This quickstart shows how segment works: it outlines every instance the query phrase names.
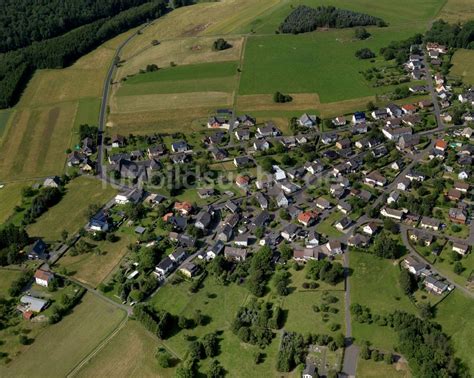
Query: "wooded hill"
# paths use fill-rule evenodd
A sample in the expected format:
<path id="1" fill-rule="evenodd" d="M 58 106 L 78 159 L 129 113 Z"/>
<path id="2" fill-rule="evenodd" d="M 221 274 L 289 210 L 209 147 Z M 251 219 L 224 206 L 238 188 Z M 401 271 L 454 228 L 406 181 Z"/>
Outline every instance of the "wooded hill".
<path id="1" fill-rule="evenodd" d="M 312 8 L 307 6 L 298 6 L 283 22 L 279 28 L 279 32 L 284 33 L 291 33 L 295 34 L 315 31 L 318 27 L 333 28 L 343 28 L 372 25 L 383 26 L 387 25 L 383 19 L 365 14 L 337 8 L 332 6 L 320 6 L 316 8 Z"/>

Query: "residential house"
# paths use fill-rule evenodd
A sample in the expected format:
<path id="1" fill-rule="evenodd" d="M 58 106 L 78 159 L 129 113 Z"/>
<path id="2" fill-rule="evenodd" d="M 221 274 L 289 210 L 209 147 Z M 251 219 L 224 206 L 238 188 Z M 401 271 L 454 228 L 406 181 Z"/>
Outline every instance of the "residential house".
<path id="1" fill-rule="evenodd" d="M 372 111 L 371 115 L 373 119 L 377 120 L 384 119 L 388 117 L 388 114 L 386 109 L 377 109 L 373 111 Z"/>
<path id="2" fill-rule="evenodd" d="M 209 149 L 209 151 L 211 154 L 214 160 L 218 161 L 222 160 L 226 159 L 228 155 L 227 151 L 221 148 L 215 147 L 213 147 Z"/>
<path id="3" fill-rule="evenodd" d="M 439 140 L 436 140 L 434 148 L 437 150 L 445 152 L 448 146 L 447 142 L 441 139 L 437 139 Z"/>
<path id="4" fill-rule="evenodd" d="M 207 125 L 208 128 L 217 128 L 228 129 L 230 128 L 230 124 L 228 119 L 226 118 L 213 116 L 209 118 Z"/>
<path id="5" fill-rule="evenodd" d="M 205 199 L 209 198 L 215 194 L 215 190 L 212 188 L 203 188 L 197 190 L 198 195 L 201 199 Z"/>
<path id="6" fill-rule="evenodd" d="M 169 255 L 170 260 L 171 260 L 176 263 L 180 263 L 182 261 L 186 258 L 187 254 L 184 248 L 179 247 L 173 252 Z"/>
<path id="7" fill-rule="evenodd" d="M 355 124 L 365 123 L 366 121 L 366 116 L 364 112 L 357 112 L 353 114 L 352 119 L 352 123 Z"/>
<path id="8" fill-rule="evenodd" d="M 380 212 L 381 215 L 388 218 L 394 219 L 398 221 L 401 221 L 405 212 L 398 210 L 385 207 L 383 207 Z"/>
<path id="9" fill-rule="evenodd" d="M 217 239 L 223 242 L 228 242 L 232 239 L 233 233 L 233 229 L 230 225 L 226 224 L 225 224 L 221 227 L 220 231 L 217 236 Z"/>
<path id="10" fill-rule="evenodd" d="M 308 248 L 296 247 L 293 251 L 293 258 L 295 261 L 304 263 L 311 260 L 319 260 L 320 258 L 319 253 L 319 249 L 317 248 Z"/>
<path id="11" fill-rule="evenodd" d="M 366 123 L 359 123 L 354 125 L 352 130 L 353 134 L 364 134 L 368 132 L 368 127 Z"/>
<path id="12" fill-rule="evenodd" d="M 249 239 L 248 235 L 239 235 L 234 239 L 233 243 L 238 246 L 241 247 L 248 247 L 249 243 Z"/>
<path id="13" fill-rule="evenodd" d="M 262 139 L 254 141 L 253 146 L 253 147 L 255 150 L 256 151 L 265 151 L 269 149 L 270 147 L 270 145 L 268 141 L 264 139 Z"/>
<path id="14" fill-rule="evenodd" d="M 250 138 L 250 131 L 247 129 L 239 129 L 234 132 L 236 139 L 240 141 L 249 140 Z"/>
<path id="15" fill-rule="evenodd" d="M 345 117 L 343 116 L 339 116 L 332 120 L 332 124 L 337 127 L 339 126 L 343 126 L 345 125 L 347 121 Z"/>
<path id="16" fill-rule="evenodd" d="M 289 206 L 289 202 L 283 191 L 279 191 L 277 195 L 275 199 L 276 199 L 277 206 L 281 208 L 286 208 Z"/>
<path id="17" fill-rule="evenodd" d="M 307 227 L 314 223 L 316 221 L 318 214 L 317 212 L 313 211 L 302 211 L 298 216 L 298 222 L 302 224 L 303 226 Z"/>
<path id="18" fill-rule="evenodd" d="M 386 203 L 390 205 L 390 204 L 397 203 L 400 196 L 400 192 L 396 190 L 393 190 L 389 195 L 386 201 Z"/>
<path id="19" fill-rule="evenodd" d="M 45 179 L 43 183 L 43 187 L 58 188 L 61 186 L 61 179 L 57 176 L 53 176 Z"/>
<path id="20" fill-rule="evenodd" d="M 410 255 L 403 260 L 401 264 L 403 268 L 407 269 L 410 273 L 416 276 L 420 276 L 421 275 L 425 272 L 426 268 L 426 264 L 422 263 Z"/>
<path id="21" fill-rule="evenodd" d="M 189 278 L 192 278 L 196 276 L 199 271 L 199 267 L 196 265 L 190 262 L 185 264 L 178 270 L 183 274 L 183 275 Z"/>
<path id="22" fill-rule="evenodd" d="M 222 252 L 224 248 L 224 243 L 220 240 L 218 240 L 211 248 L 206 251 L 206 259 L 208 260 L 212 260 Z"/>
<path id="23" fill-rule="evenodd" d="M 343 202 L 339 202 L 337 206 L 338 210 L 345 214 L 349 214 L 352 210 L 352 205 L 351 207 L 350 203 L 342 201 Z"/>
<path id="24" fill-rule="evenodd" d="M 275 137 L 281 135 L 281 131 L 272 123 L 268 123 L 264 126 L 258 127 L 257 130 L 257 138 L 270 137 Z"/>
<path id="25" fill-rule="evenodd" d="M 341 242 L 337 240 L 332 240 L 325 244 L 325 247 L 329 254 L 334 255 L 338 255 L 343 253 L 342 246 Z"/>
<path id="26" fill-rule="evenodd" d="M 304 166 L 305 169 L 310 173 L 314 175 L 314 174 L 319 173 L 323 171 L 324 167 L 319 161 L 314 161 L 312 162 L 306 162 Z"/>
<path id="27" fill-rule="evenodd" d="M 111 146 L 114 148 L 120 148 L 124 146 L 125 144 L 125 137 L 124 137 L 120 135 L 113 135 L 111 139 Z"/>
<path id="28" fill-rule="evenodd" d="M 426 246 L 430 246 L 434 240 L 434 236 L 430 234 L 416 229 L 410 233 L 410 239 L 416 242 L 420 242 L 424 244 Z"/>
<path id="29" fill-rule="evenodd" d="M 157 144 L 157 145 L 149 147 L 148 146 L 147 153 L 149 159 L 154 159 L 159 157 L 165 154 L 166 151 L 164 145 L 162 144 Z"/>
<path id="30" fill-rule="evenodd" d="M 116 204 L 124 205 L 128 203 L 133 203 L 135 204 L 139 202 L 143 197 L 143 190 L 142 190 L 138 188 L 134 188 L 125 192 L 117 194 L 114 199 Z"/>
<path id="31" fill-rule="evenodd" d="M 238 168 L 244 168 L 253 165 L 253 161 L 250 157 L 246 156 L 241 156 L 239 157 L 235 157 L 233 163 L 234 161 L 234 165 Z"/>
<path id="32" fill-rule="evenodd" d="M 370 238 L 368 236 L 357 233 L 356 233 L 349 238 L 347 242 L 348 245 L 354 247 L 364 247 L 368 245 L 370 240 Z"/>
<path id="33" fill-rule="evenodd" d="M 255 197 L 261 209 L 264 210 L 268 209 L 268 201 L 264 194 L 263 194 L 259 192 L 259 193 L 256 194 Z"/>
<path id="34" fill-rule="evenodd" d="M 318 376 L 317 374 L 316 367 L 314 363 L 308 360 L 305 365 L 302 375 L 302 378 L 314 378 Z"/>
<path id="35" fill-rule="evenodd" d="M 438 295 L 442 294 L 449 289 L 449 286 L 445 283 L 441 281 L 438 280 L 432 276 L 427 276 L 423 282 L 424 285 L 427 290 L 434 293 Z"/>
<path id="36" fill-rule="evenodd" d="M 296 147 L 297 144 L 296 137 L 292 136 L 287 136 L 289 137 L 282 137 L 284 138 L 280 139 L 280 143 L 287 149 L 291 149 L 295 147 Z"/>
<path id="37" fill-rule="evenodd" d="M 449 200 L 454 201 L 458 201 L 460 200 L 462 196 L 462 192 L 454 188 L 452 188 L 447 192 L 447 196 Z"/>
<path id="38" fill-rule="evenodd" d="M 294 240 L 297 237 L 298 233 L 300 230 L 299 226 L 293 223 L 289 223 L 281 232 L 281 236 L 286 240 L 290 242 Z"/>
<path id="39" fill-rule="evenodd" d="M 235 124 L 235 126 L 245 126 L 249 127 L 257 125 L 256 124 L 256 119 L 249 115 L 246 114 L 238 117 L 237 118 Z"/>
<path id="40" fill-rule="evenodd" d="M 463 243 L 457 242 L 453 242 L 452 250 L 457 253 L 463 256 L 464 256 L 468 253 L 469 247 L 469 245 Z"/>
<path id="41" fill-rule="evenodd" d="M 378 224 L 374 222 L 370 222 L 363 227 L 363 232 L 371 236 L 377 233 L 379 226 Z"/>
<path id="42" fill-rule="evenodd" d="M 238 175 L 236 178 L 235 182 L 238 187 L 242 189 L 244 189 L 248 188 L 250 180 L 251 179 L 247 176 L 243 175 Z"/>
<path id="43" fill-rule="evenodd" d="M 436 231 L 438 231 L 440 227 L 441 223 L 439 220 L 432 218 L 430 218 L 425 216 L 421 218 L 420 227 L 421 227 L 425 229 L 430 229 Z"/>
<path id="44" fill-rule="evenodd" d="M 266 226 L 271 219 L 271 216 L 269 212 L 263 209 L 251 223 L 250 226 L 251 230 L 254 231 L 258 228 L 261 228 Z"/>
<path id="45" fill-rule="evenodd" d="M 399 127 L 395 128 L 385 127 L 382 130 L 383 135 L 388 139 L 394 141 L 398 141 L 400 137 L 410 135 L 412 134 L 412 129 L 409 127 Z"/>
<path id="46" fill-rule="evenodd" d="M 44 243 L 42 239 L 37 239 L 27 250 L 27 255 L 29 260 L 46 260 L 49 258 L 49 254 L 47 252 L 47 247 L 46 243 Z"/>
<path id="47" fill-rule="evenodd" d="M 388 104 L 386 108 L 387 113 L 393 118 L 396 118 L 402 116 L 403 112 L 401 108 L 398 105 L 394 104 Z"/>
<path id="48" fill-rule="evenodd" d="M 224 255 L 226 259 L 234 261 L 239 262 L 245 261 L 247 257 L 247 252 L 245 249 L 237 248 L 226 246 L 224 250 Z"/>
<path id="49" fill-rule="evenodd" d="M 304 113 L 297 121 L 298 125 L 304 127 L 314 127 L 317 123 L 317 116 L 315 115 L 310 115 L 306 113 Z"/>
<path id="50" fill-rule="evenodd" d="M 196 215 L 195 227 L 204 231 L 208 229 L 209 225 L 211 224 L 212 218 L 211 214 L 207 211 L 203 209 Z"/>
<path id="51" fill-rule="evenodd" d="M 383 187 L 387 182 L 386 178 L 383 176 L 377 171 L 373 171 L 364 178 L 364 180 L 368 185 L 375 186 L 379 186 Z"/>
<path id="52" fill-rule="evenodd" d="M 339 150 L 350 148 L 351 144 L 351 143 L 350 139 L 346 138 L 343 139 L 336 142 L 336 148 L 341 149 Z"/>
<path id="53" fill-rule="evenodd" d="M 423 182 L 426 176 L 421 173 L 415 171 L 411 171 L 407 173 L 405 177 L 411 181 L 414 181 Z"/>
<path id="54" fill-rule="evenodd" d="M 465 211 L 463 209 L 459 208 L 450 208 L 448 212 L 448 215 L 451 222 L 459 224 L 465 224 L 467 220 L 467 216 Z"/>
<path id="55" fill-rule="evenodd" d="M 183 216 L 187 216 L 191 214 L 193 210 L 193 205 L 190 203 L 186 201 L 182 201 L 184 202 L 175 202 L 174 206 L 174 210 Z"/>
<path id="56" fill-rule="evenodd" d="M 172 259 L 168 256 L 161 260 L 159 264 L 155 267 L 154 274 L 160 278 L 163 278 L 169 274 L 172 270 L 174 266 L 174 263 Z"/>
<path id="57" fill-rule="evenodd" d="M 413 114 L 417 111 L 417 108 L 412 104 L 406 104 L 402 106 L 402 110 L 404 114 L 412 115 Z"/>
<path id="58" fill-rule="evenodd" d="M 48 287 L 51 282 L 54 278 L 54 274 L 52 272 L 45 270 L 41 269 L 37 269 L 34 275 L 35 281 L 36 284 L 44 287 Z"/>
<path id="59" fill-rule="evenodd" d="M 462 193 L 466 194 L 468 192 L 470 185 L 467 183 L 460 181 L 458 181 L 454 183 L 454 188 Z"/>
<path id="60" fill-rule="evenodd" d="M 319 197 L 315 202 L 315 206 L 322 210 L 330 209 L 331 207 L 331 203 L 326 199 L 322 197 Z"/>
<path id="61" fill-rule="evenodd" d="M 98 232 L 107 232 L 109 228 L 109 222 L 107 214 L 102 210 L 101 210 L 91 218 L 88 225 L 88 229 L 91 231 Z"/>
<path id="62" fill-rule="evenodd" d="M 418 105 L 421 109 L 425 109 L 430 108 L 434 105 L 433 104 L 431 100 L 423 100 L 419 102 Z"/>
<path id="63" fill-rule="evenodd" d="M 396 148 L 401 151 L 407 149 L 411 149 L 413 148 L 420 143 L 420 136 L 417 134 L 413 135 L 408 135 L 400 137 L 397 143 L 397 144 Z"/>
<path id="64" fill-rule="evenodd" d="M 352 222 L 349 218 L 345 217 L 335 223 L 335 228 L 339 230 L 340 231 L 342 231 L 348 228 L 349 228 L 352 223 Z"/>
<path id="65" fill-rule="evenodd" d="M 174 142 L 171 144 L 171 148 L 174 153 L 178 153 L 187 152 L 188 150 L 188 145 L 186 141 L 180 140 L 182 141 L 178 141 Z"/>

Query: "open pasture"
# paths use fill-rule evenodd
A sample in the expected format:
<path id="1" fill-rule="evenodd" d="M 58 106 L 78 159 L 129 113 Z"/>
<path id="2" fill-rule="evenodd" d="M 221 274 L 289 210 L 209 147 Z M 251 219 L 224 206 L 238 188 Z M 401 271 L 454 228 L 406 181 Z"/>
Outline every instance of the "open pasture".
<path id="1" fill-rule="evenodd" d="M 0 376 L 5 377 L 46 376 L 51 377 L 64 377 L 114 330 L 126 314 L 95 296 L 86 294 L 81 303 L 77 305 L 71 314 L 67 315 L 59 324 L 48 326 L 24 352 L 14 358 L 9 365 L 0 365 Z"/>
<path id="2" fill-rule="evenodd" d="M 37 219 L 36 222 L 28 227 L 28 233 L 32 236 L 41 237 L 49 241 L 55 241 L 61 239 L 61 231 L 66 230 L 71 236 L 80 230 L 87 222 L 86 210 L 90 204 L 96 204 L 103 205 L 115 195 L 117 191 L 109 185 L 105 186 L 102 181 L 91 177 L 84 176 L 72 180 L 66 187 L 66 193 L 59 203 L 51 208 Z"/>
<path id="3" fill-rule="evenodd" d="M 463 22 L 474 19 L 474 3 L 470 0 L 447 0 L 444 6 L 438 15 L 438 17 L 452 23 Z"/>
<path id="4" fill-rule="evenodd" d="M 394 39 L 393 32 L 387 28 L 374 30 L 373 37 L 365 41 L 353 41 L 353 30 L 349 29 L 296 35 L 255 36 L 249 37 L 246 46 L 242 75 L 239 91 L 239 95 L 260 94 L 272 94 L 277 91 L 288 93 L 317 93 L 322 103 L 333 102 L 370 96 L 379 93 L 384 93 L 391 89 L 383 87 L 375 88 L 371 87 L 359 72 L 368 68 L 374 64 L 367 60 L 359 60 L 354 55 L 357 50 L 367 46 L 377 53 L 380 49 Z M 400 31 L 395 39 L 403 39 L 412 35 L 411 31 Z"/>

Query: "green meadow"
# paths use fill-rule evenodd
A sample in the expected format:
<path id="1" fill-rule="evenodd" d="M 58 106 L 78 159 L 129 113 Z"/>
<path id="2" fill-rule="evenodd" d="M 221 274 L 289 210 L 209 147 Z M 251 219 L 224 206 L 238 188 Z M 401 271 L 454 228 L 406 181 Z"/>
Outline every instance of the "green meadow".
<path id="1" fill-rule="evenodd" d="M 402 40 L 412 36 L 413 32 L 409 30 L 397 32 L 395 37 L 391 29 L 371 29 L 373 37 L 365 41 L 353 40 L 353 29 L 345 29 L 294 35 L 254 36 L 249 38 L 247 42 L 242 76 L 239 91 L 241 95 L 273 93 L 278 90 L 287 93 L 318 93 L 321 103 L 333 102 L 369 96 L 390 91 L 392 87 L 385 87 L 373 88 L 360 73 L 376 64 L 368 60 L 357 59 L 354 55 L 357 50 L 367 47 L 377 54 L 381 48 L 387 45 L 394 39 Z"/>

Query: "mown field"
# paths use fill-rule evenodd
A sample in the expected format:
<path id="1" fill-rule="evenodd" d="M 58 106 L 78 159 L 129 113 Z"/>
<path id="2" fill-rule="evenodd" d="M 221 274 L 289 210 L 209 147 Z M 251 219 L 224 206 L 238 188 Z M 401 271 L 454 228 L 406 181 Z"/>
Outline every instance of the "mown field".
<path id="1" fill-rule="evenodd" d="M 407 378 L 412 377 L 410 373 L 406 368 L 406 366 L 401 366 L 400 364 L 392 365 L 388 365 L 384 362 L 375 362 L 371 360 L 367 360 L 359 359 L 357 365 L 357 377 L 366 378 L 377 378 L 381 377 L 388 378 Z"/>
<path id="2" fill-rule="evenodd" d="M 86 294 L 81 303 L 74 309 L 73 313 L 67 316 L 57 324 L 46 327 L 42 333 L 38 336 L 32 345 L 28 347 L 8 365 L 0 365 L 0 376 L 5 377 L 33 376 L 64 377 L 114 330 L 125 316 L 124 312 L 94 296 Z"/>
<path id="3" fill-rule="evenodd" d="M 27 228 L 29 235 L 34 236 L 41 237 L 49 241 L 55 241 L 60 239 L 62 231 L 66 230 L 71 236 L 87 223 L 87 219 L 86 210 L 90 204 L 96 204 L 103 205 L 115 195 L 117 191 L 109 185 L 103 187 L 103 182 L 94 178 L 83 176 L 72 180 L 66 187 L 66 193 L 59 203 L 51 208 L 36 220 L 37 221 Z"/>
<path id="4" fill-rule="evenodd" d="M 456 352 L 456 356 L 460 357 L 467 365 L 472 373 L 474 370 L 474 355 L 472 351 L 474 347 L 474 325 L 472 321 L 474 314 L 474 310 L 473 299 L 460 292 L 456 290 L 449 295 L 441 302 L 436 307 L 436 316 L 434 320 L 442 326 L 444 332 L 451 336 Z"/>
<path id="5" fill-rule="evenodd" d="M 399 310 L 413 313 L 417 310 L 401 289 L 398 282 L 399 272 L 398 266 L 391 261 L 382 259 L 369 254 L 355 252 L 350 254 L 350 266 L 353 272 L 350 278 L 351 292 L 351 303 L 357 303 L 370 308 L 373 314 L 386 314 Z M 364 324 L 352 320 L 353 335 L 357 343 L 364 341 L 369 341 L 376 347 L 385 350 L 393 350 L 397 340 L 397 335 L 391 328 Z"/>
<path id="6" fill-rule="evenodd" d="M 460 49 L 455 52 L 451 61 L 452 66 L 449 74 L 461 77 L 464 83 L 474 85 L 474 50 L 471 50 Z"/>
<path id="7" fill-rule="evenodd" d="M 136 376 L 139 377 L 173 377 L 174 369 L 161 369 L 158 364 L 155 358 L 155 353 L 159 343 L 158 339 L 150 333 L 140 324 L 134 321 L 128 321 L 124 328 L 96 355 L 78 372 L 77 376 L 82 378 L 103 376 L 126 377 Z"/>
<path id="8" fill-rule="evenodd" d="M 21 271 L 18 270 L 0 269 L 0 297 L 8 298 L 9 296 L 8 292 L 12 282 L 18 278 L 21 274 Z"/>

